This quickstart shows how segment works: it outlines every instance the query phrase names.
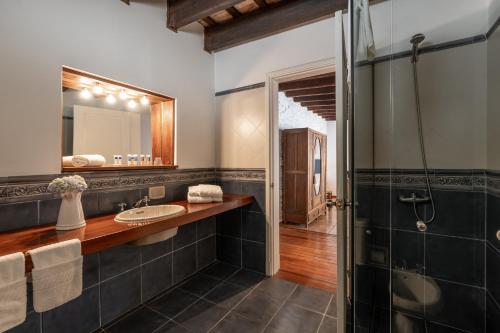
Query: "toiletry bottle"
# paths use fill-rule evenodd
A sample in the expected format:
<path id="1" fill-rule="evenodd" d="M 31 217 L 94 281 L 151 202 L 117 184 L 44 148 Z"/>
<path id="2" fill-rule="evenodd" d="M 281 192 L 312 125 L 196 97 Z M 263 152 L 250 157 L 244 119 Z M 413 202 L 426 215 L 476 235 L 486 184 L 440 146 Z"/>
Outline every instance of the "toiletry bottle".
<path id="1" fill-rule="evenodd" d="M 132 162 L 133 158 L 132 154 L 127 154 L 127 164 L 128 166 L 132 166 Z"/>

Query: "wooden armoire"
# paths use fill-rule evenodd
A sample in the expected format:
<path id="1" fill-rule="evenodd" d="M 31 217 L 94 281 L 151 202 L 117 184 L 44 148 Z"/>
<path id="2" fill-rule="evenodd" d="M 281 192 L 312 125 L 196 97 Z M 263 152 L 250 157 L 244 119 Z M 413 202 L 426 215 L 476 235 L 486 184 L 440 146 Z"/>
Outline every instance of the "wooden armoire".
<path id="1" fill-rule="evenodd" d="M 314 221 L 320 216 L 326 214 L 326 152 L 327 137 L 323 134 L 308 128 L 302 128 L 300 129 L 288 129 L 282 131 L 283 175 L 283 222 L 288 222 L 301 223 L 307 226 Z"/>

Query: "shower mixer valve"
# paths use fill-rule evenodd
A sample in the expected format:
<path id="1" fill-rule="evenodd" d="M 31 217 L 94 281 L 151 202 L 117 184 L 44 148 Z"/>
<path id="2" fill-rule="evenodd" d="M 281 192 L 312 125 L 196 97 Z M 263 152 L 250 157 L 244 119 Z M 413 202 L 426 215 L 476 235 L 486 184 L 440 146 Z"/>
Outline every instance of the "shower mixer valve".
<path id="1" fill-rule="evenodd" d="M 401 195 L 399 197 L 399 201 L 405 203 L 409 203 L 413 204 L 429 202 L 430 201 L 430 197 L 427 196 L 419 197 L 415 194 L 417 193 L 412 193 L 410 197 L 405 197 L 407 196 Z"/>

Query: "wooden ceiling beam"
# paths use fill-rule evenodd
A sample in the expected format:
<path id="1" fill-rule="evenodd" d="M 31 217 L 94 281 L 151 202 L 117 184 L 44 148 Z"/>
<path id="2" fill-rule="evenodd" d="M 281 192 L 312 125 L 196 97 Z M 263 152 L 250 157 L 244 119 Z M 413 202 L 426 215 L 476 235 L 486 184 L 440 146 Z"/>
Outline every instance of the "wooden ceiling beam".
<path id="1" fill-rule="evenodd" d="M 335 100 L 335 94 L 326 94 L 322 95 L 315 95 L 311 96 L 295 97 L 293 98 L 295 102 L 299 103 L 300 102 L 318 101 L 322 101 Z"/>
<path id="2" fill-rule="evenodd" d="M 254 2 L 260 7 L 258 8 L 263 8 L 267 7 L 267 2 L 266 4 L 265 0 L 254 0 Z"/>
<path id="3" fill-rule="evenodd" d="M 332 100 L 328 100 L 330 101 L 319 101 L 307 102 L 303 102 L 299 103 L 304 107 L 319 106 L 334 106 L 336 102 Z"/>
<path id="4" fill-rule="evenodd" d="M 121 0 L 122 2 L 128 5 L 130 5 L 130 0 Z"/>
<path id="5" fill-rule="evenodd" d="M 205 24 L 206 27 L 212 27 L 217 25 L 217 22 L 214 20 L 209 16 L 207 17 L 202 19 L 202 20 Z"/>
<path id="6" fill-rule="evenodd" d="M 334 94 L 335 92 L 335 87 L 322 87 L 318 88 L 310 88 L 294 90 L 287 91 L 285 92 L 286 96 L 290 98 L 297 97 L 313 96 L 317 95 L 330 94 Z"/>
<path id="7" fill-rule="evenodd" d="M 335 75 L 331 74 L 330 76 L 318 78 L 310 78 L 301 80 L 285 82 L 279 84 L 279 90 L 287 92 L 293 90 L 300 90 L 310 88 L 318 88 L 331 87 L 331 88 L 335 87 Z"/>
<path id="8" fill-rule="evenodd" d="M 320 112 L 324 111 L 328 112 L 329 111 L 335 111 L 335 106 L 323 106 L 321 107 L 308 107 L 308 110 L 315 112 L 317 111 Z"/>
<path id="9" fill-rule="evenodd" d="M 209 52 L 218 51 L 266 37 L 311 23 L 333 16 L 336 11 L 347 8 L 347 0 L 291 0 L 279 2 L 274 5 L 269 5 L 264 8 L 256 10 L 249 14 L 212 28 L 205 29 L 205 50 Z M 228 2 L 227 1 L 208 1 L 196 1 L 200 3 Z"/>
<path id="10" fill-rule="evenodd" d="M 230 6 L 232 7 L 227 8 L 226 11 L 227 12 L 235 19 L 241 17 L 243 14 L 238 11 L 234 6 Z"/>
<path id="11" fill-rule="evenodd" d="M 209 16 L 238 4 L 242 0 L 205 0 L 201 1 L 185 0 L 167 0 L 167 27 L 175 32 L 180 28 L 189 24 L 200 20 Z"/>

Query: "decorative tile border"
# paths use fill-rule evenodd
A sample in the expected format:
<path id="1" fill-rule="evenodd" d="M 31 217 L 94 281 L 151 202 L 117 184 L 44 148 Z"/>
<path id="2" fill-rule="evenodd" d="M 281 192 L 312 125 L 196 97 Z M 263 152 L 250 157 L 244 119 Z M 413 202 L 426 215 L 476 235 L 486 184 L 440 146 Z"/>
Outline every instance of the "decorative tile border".
<path id="1" fill-rule="evenodd" d="M 486 171 L 486 191 L 488 194 L 492 194 L 496 196 L 500 196 L 500 173 L 497 171 L 488 171 L 490 170 Z"/>
<path id="2" fill-rule="evenodd" d="M 89 191 L 95 191 L 126 188 L 169 183 L 181 183 L 198 181 L 203 182 L 215 180 L 215 169 L 185 169 L 168 172 L 137 174 L 116 173 L 111 175 L 99 173 L 81 173 L 87 182 Z M 53 195 L 46 190 L 51 179 L 61 176 L 62 175 L 55 175 L 49 178 L 45 175 L 38 178 L 33 176 L 27 177 L 16 177 L 14 181 L 7 180 L 0 184 L 0 202 L 5 202 L 23 200 L 34 200 Z"/>
<path id="3" fill-rule="evenodd" d="M 380 169 L 368 170 L 364 169 L 356 171 L 355 178 L 355 182 L 360 185 L 388 186 L 405 187 L 426 187 L 426 178 L 423 170 L 415 170 L 393 169 L 395 170 Z M 475 190 L 484 190 L 486 183 L 486 178 L 484 170 L 429 170 L 429 174 L 431 186 L 435 188 L 448 189 Z"/>
<path id="4" fill-rule="evenodd" d="M 265 182 L 265 169 L 216 169 L 216 178 L 222 180 L 245 181 L 254 181 Z"/>

